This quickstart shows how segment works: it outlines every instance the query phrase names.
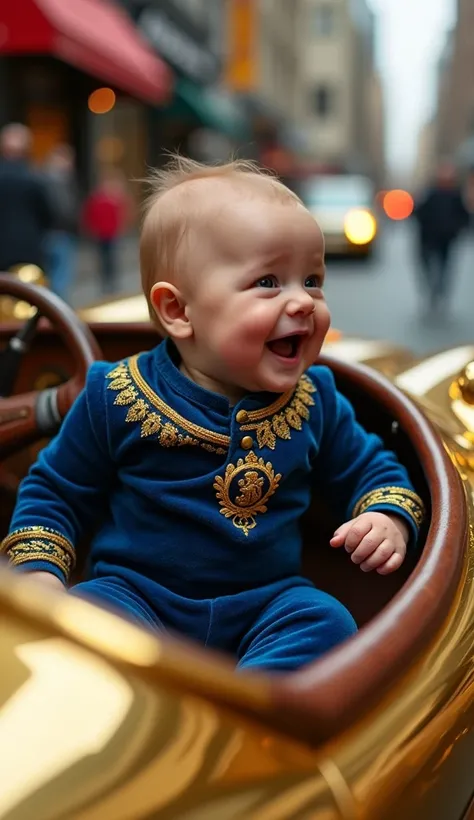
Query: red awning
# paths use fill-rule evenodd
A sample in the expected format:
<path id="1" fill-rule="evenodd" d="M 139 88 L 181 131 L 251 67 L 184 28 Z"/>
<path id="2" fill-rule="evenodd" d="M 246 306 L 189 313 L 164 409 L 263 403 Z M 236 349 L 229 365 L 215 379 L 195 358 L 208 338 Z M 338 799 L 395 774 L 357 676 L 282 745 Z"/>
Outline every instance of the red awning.
<path id="1" fill-rule="evenodd" d="M 172 84 L 172 74 L 167 65 L 154 54 L 136 30 L 127 15 L 108 0 L 9 0 L 0 3 L 0 54 L 50 54 L 138 98 L 157 104 L 169 97 Z"/>

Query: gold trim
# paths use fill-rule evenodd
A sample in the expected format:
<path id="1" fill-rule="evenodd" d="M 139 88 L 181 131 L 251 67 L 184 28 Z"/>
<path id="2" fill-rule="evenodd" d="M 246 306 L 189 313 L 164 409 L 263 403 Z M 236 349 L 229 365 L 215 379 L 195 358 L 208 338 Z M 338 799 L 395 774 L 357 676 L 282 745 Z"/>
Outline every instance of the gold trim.
<path id="1" fill-rule="evenodd" d="M 277 413 L 287 404 L 288 404 L 295 392 L 295 388 L 292 389 L 283 394 L 270 405 L 259 410 L 247 411 L 248 422 L 257 422 Z"/>
<path id="2" fill-rule="evenodd" d="M 363 513 L 369 508 L 381 504 L 388 504 L 395 507 L 398 507 L 408 513 L 418 528 L 420 527 L 423 522 L 425 515 L 425 508 L 421 499 L 416 493 L 409 489 L 393 486 L 389 486 L 373 490 L 364 495 L 357 503 L 353 510 L 352 517 L 354 518 Z"/>
<path id="3" fill-rule="evenodd" d="M 149 386 L 140 374 L 138 366 L 137 356 L 133 356 L 130 360 L 129 364 L 131 377 L 138 387 L 146 397 L 150 403 L 177 425 L 185 430 L 189 434 L 200 438 L 208 442 L 228 449 L 230 444 L 230 437 L 222 434 L 218 434 L 210 430 L 194 424 L 179 414 L 163 401 Z"/>
<path id="4" fill-rule="evenodd" d="M 6 553 L 15 545 L 20 541 L 35 539 L 50 541 L 70 555 L 75 562 L 75 551 L 71 542 L 63 535 L 57 531 L 43 526 L 33 526 L 29 527 L 20 528 L 7 535 L 0 544 L 0 553 Z"/>
<path id="5" fill-rule="evenodd" d="M 137 360 L 139 356 L 135 356 L 126 361 L 122 362 L 106 375 L 109 382 L 108 389 L 118 392 L 113 404 L 129 408 L 125 419 L 127 423 L 138 423 L 142 426 L 140 434 L 143 439 L 156 435 L 161 446 L 169 448 L 176 446 L 198 446 L 210 452 L 225 455 L 229 449 L 230 438 L 207 430 L 188 421 L 169 406 L 149 387 L 139 372 Z M 184 434 L 172 421 L 179 425 L 188 435 Z M 160 413 L 154 411 L 159 409 Z"/>
<path id="6" fill-rule="evenodd" d="M 232 518 L 232 522 L 235 527 L 242 530 L 245 536 L 256 527 L 255 515 L 267 512 L 266 502 L 277 491 L 282 474 L 275 475 L 273 467 L 270 462 L 265 463 L 264 458 L 258 458 L 252 450 L 244 459 L 239 459 L 236 466 L 232 464 L 227 465 L 224 478 L 216 476 L 214 486 L 220 507 L 220 513 L 227 518 Z M 239 474 L 244 471 L 244 476 L 238 480 L 237 485 L 234 491 L 235 499 L 231 500 L 232 484 Z M 267 489 L 263 489 L 266 480 L 268 484 Z"/>
<path id="7" fill-rule="evenodd" d="M 53 564 L 60 569 L 68 580 L 73 567 L 72 561 L 66 560 L 66 556 L 51 551 L 38 551 L 28 555 L 26 550 L 19 550 L 17 553 L 17 548 L 12 548 L 8 555 L 9 555 L 9 564 L 14 567 L 30 562 L 37 561 L 44 561 L 48 563 Z M 17 546 L 27 546 L 22 544 Z M 10 554 L 13 551 L 13 555 Z"/>
<path id="8" fill-rule="evenodd" d="M 139 371 L 138 354 L 120 363 L 105 376 L 109 380 L 108 389 L 118 392 L 113 404 L 128 407 L 126 422 L 141 423 L 141 438 L 157 436 L 160 444 L 165 447 L 182 446 L 188 445 L 201 447 L 209 451 L 224 455 L 228 452 L 231 442 L 231 438 L 190 422 L 162 400 L 147 383 Z M 303 374 L 294 390 L 288 391 L 267 407 L 253 411 L 245 411 L 248 423 L 240 427 L 241 431 L 256 431 L 258 448 L 268 447 L 275 450 L 277 438 L 291 440 L 291 429 L 299 431 L 310 416 L 309 408 L 315 404 L 312 395 L 317 389 L 310 378 Z"/>
<path id="9" fill-rule="evenodd" d="M 304 421 L 308 421 L 310 417 L 309 407 L 314 406 L 315 402 L 312 395 L 317 389 L 309 377 L 304 374 L 300 379 L 295 389 L 282 395 L 277 401 L 262 411 L 253 411 L 248 413 L 251 423 L 240 426 L 242 431 L 256 431 L 258 444 L 261 449 L 266 446 L 273 450 L 275 449 L 277 438 L 284 440 L 291 440 L 291 430 L 301 431 Z M 284 412 L 280 411 L 285 407 Z"/>
<path id="10" fill-rule="evenodd" d="M 75 565 L 75 552 L 71 542 L 60 533 L 41 526 L 22 528 L 13 532 L 4 539 L 0 545 L 0 553 L 7 555 L 11 566 L 18 566 L 26 562 L 39 561 L 46 561 L 60 568 L 67 580 Z"/>

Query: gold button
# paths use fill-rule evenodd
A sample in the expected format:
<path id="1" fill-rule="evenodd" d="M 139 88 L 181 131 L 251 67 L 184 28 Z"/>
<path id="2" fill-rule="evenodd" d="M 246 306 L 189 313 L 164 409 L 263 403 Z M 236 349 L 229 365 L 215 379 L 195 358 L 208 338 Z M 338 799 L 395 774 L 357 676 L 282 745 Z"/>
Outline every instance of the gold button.
<path id="1" fill-rule="evenodd" d="M 249 450 L 254 446 L 254 442 L 251 436 L 246 436 L 242 438 L 241 443 L 242 448 L 246 450 Z"/>
<path id="2" fill-rule="evenodd" d="M 241 410 L 236 414 L 236 419 L 237 423 L 242 424 L 248 422 L 249 416 L 248 417 L 248 412 L 245 410 Z"/>

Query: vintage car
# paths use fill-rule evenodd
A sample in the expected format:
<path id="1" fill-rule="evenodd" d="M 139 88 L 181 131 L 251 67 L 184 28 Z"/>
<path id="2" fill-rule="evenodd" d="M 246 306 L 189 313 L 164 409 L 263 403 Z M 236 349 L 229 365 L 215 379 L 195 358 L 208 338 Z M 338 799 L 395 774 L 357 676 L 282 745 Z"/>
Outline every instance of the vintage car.
<path id="1" fill-rule="evenodd" d="M 326 254 L 366 259 L 371 256 L 376 244 L 379 226 L 375 205 L 376 194 L 373 183 L 368 177 L 358 174 L 319 174 L 308 176 L 296 184 L 295 189 L 308 209 L 317 220 L 325 236 Z"/>
<path id="2" fill-rule="evenodd" d="M 472 820 L 474 816 L 474 365 L 474 346 L 454 349 L 421 361 L 388 344 L 338 338 L 328 344 L 321 359 L 331 365 L 340 389 L 351 399 L 362 422 L 393 447 L 407 466 L 429 512 L 418 555 L 392 576 L 364 575 L 343 555 L 326 547 L 333 522 L 316 499 L 304 523 L 305 571 L 317 584 L 345 601 L 361 626 L 358 634 L 308 667 L 290 675 L 235 674 L 231 660 L 175 637 L 156 637 L 95 606 L 49 589 L 1 565 L 0 581 L 0 818 L 11 820 L 136 820 L 148 818 L 300 820 Z M 115 361 L 156 344 L 157 336 L 148 323 L 91 320 L 89 326 L 48 290 L 0 274 L 0 293 L 33 305 L 39 310 L 25 324 L 11 321 L 0 325 L 0 534 L 6 533 L 19 481 L 47 437 L 54 433 L 82 386 L 88 366 L 97 356 Z"/>

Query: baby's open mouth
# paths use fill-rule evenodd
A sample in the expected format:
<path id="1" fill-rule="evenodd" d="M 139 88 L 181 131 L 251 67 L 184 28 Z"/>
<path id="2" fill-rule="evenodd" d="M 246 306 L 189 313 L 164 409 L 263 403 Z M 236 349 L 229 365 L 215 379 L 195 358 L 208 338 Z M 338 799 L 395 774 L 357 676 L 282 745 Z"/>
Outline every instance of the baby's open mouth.
<path id="1" fill-rule="evenodd" d="M 271 352 L 283 358 L 290 359 L 296 358 L 302 344 L 303 336 L 297 334 L 273 340 L 267 343 L 267 346 Z"/>

